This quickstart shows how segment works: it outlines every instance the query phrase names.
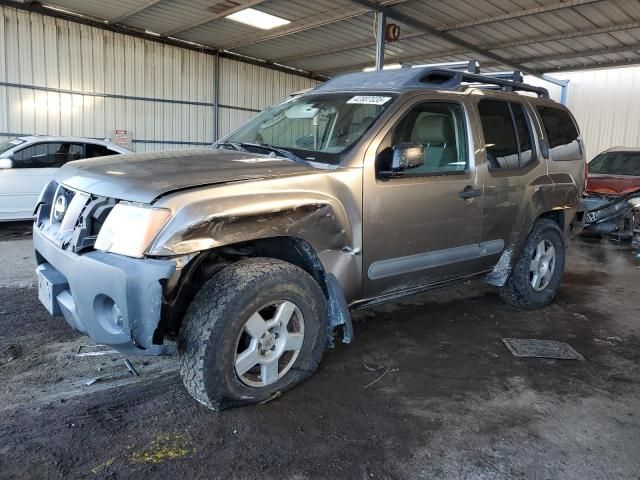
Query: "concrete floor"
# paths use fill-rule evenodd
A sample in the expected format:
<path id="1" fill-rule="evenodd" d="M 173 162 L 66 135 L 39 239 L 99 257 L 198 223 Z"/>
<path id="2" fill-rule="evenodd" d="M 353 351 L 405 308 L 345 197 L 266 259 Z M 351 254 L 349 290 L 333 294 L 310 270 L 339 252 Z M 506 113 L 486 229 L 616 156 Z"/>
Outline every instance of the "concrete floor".
<path id="1" fill-rule="evenodd" d="M 316 376 L 272 403 L 217 413 L 206 410 L 188 397 L 180 382 L 173 359 L 131 359 L 142 375 L 84 386 L 85 379 L 121 367 L 123 356 L 75 357 L 76 348 L 89 342 L 69 329 L 60 318 L 50 318 L 36 300 L 28 240 L 0 234 L 0 434 L 0 478 L 279 478 L 570 479 L 640 479 L 640 273 L 627 249 L 602 241 L 573 241 L 566 272 L 556 303 L 542 310 L 527 313 L 503 304 L 493 288 L 474 281 L 356 314 L 355 342 L 327 352 Z M 586 362 L 514 358 L 500 342 L 503 337 L 543 338 L 567 341 L 586 357 Z M 367 388 L 388 368 L 386 376 Z"/>

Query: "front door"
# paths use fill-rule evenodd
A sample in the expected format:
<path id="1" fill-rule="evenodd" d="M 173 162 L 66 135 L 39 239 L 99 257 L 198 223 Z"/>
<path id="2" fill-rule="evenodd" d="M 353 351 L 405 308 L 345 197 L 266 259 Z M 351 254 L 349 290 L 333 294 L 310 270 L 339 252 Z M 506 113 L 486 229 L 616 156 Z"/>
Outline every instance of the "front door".
<path id="1" fill-rule="evenodd" d="M 10 220 L 27 219 L 32 217 L 38 197 L 45 185 L 52 179 L 57 169 L 69 161 L 76 160 L 84 158 L 84 145 L 65 142 L 44 142 L 27 146 L 12 155 L 13 168 L 0 170 L 0 220 Z"/>
<path id="2" fill-rule="evenodd" d="M 364 218 L 363 251 L 365 298 L 387 295 L 473 274 L 479 271 L 478 258 L 497 249 L 502 250 L 502 245 L 481 245 L 482 182 L 475 164 L 473 143 L 468 111 L 464 102 L 456 101 L 430 100 L 425 97 L 403 106 L 372 144 L 365 161 L 363 214 Z M 422 144 L 425 151 L 423 165 L 406 170 L 399 176 L 386 178 L 380 174 L 394 147 L 402 143 Z"/>

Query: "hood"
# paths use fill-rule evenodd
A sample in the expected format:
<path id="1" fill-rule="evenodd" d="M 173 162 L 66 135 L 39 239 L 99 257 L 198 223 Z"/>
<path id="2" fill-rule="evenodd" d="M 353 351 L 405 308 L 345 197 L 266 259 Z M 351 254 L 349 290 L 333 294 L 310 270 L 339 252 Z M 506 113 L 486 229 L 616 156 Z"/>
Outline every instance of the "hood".
<path id="1" fill-rule="evenodd" d="M 620 195 L 636 191 L 640 191 L 640 176 L 617 175 L 597 174 L 589 174 L 587 178 L 586 191 L 592 193 L 596 193 L 608 195 Z"/>
<path id="2" fill-rule="evenodd" d="M 272 178 L 314 172 L 313 168 L 285 159 L 228 150 L 207 148 L 200 149 L 119 155 L 70 162 L 60 169 L 55 176 L 56 181 L 74 189 L 101 196 L 142 203 L 150 203 L 159 196 L 181 189 L 232 182 Z"/>

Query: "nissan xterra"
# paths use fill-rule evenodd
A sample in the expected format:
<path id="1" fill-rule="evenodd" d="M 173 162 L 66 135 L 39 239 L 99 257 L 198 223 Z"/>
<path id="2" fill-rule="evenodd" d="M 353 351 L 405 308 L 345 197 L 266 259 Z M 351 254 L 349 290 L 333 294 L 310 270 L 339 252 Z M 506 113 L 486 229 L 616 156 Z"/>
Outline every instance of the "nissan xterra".
<path id="1" fill-rule="evenodd" d="M 34 239 L 40 299 L 52 315 L 62 315 L 70 325 L 97 341 L 132 355 L 177 354 L 185 387 L 195 399 L 212 409 L 265 401 L 303 381 L 316 370 L 325 347 L 337 337 L 348 343 L 353 338 L 350 311 L 474 277 L 496 285 L 506 303 L 529 309 L 544 307 L 556 296 L 564 267 L 566 238 L 583 189 L 585 164 L 578 128 L 565 107 L 549 99 L 546 89 L 525 84 L 517 73 L 508 78 L 440 67 L 424 67 L 344 75 L 260 113 L 210 148 L 101 158 L 67 163 L 42 193 L 36 212 Z"/>

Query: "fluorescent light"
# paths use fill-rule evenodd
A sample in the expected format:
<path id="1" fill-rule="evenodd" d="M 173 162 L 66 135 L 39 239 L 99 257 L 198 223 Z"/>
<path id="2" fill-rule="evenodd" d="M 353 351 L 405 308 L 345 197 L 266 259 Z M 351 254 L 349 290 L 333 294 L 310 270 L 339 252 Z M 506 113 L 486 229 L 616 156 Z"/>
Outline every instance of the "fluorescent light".
<path id="1" fill-rule="evenodd" d="M 231 14 L 225 17 L 225 18 L 261 29 L 268 30 L 291 23 L 290 21 L 283 18 L 272 15 L 252 8 L 247 8 Z"/>
<path id="2" fill-rule="evenodd" d="M 382 70 L 391 70 L 398 69 L 402 68 L 402 64 L 397 63 L 393 64 L 384 65 Z M 367 67 L 363 69 L 364 72 L 368 72 L 375 71 L 375 67 Z"/>

